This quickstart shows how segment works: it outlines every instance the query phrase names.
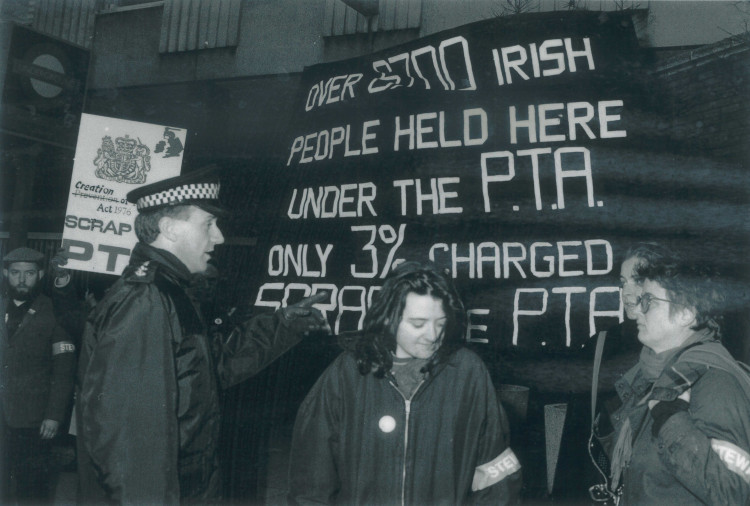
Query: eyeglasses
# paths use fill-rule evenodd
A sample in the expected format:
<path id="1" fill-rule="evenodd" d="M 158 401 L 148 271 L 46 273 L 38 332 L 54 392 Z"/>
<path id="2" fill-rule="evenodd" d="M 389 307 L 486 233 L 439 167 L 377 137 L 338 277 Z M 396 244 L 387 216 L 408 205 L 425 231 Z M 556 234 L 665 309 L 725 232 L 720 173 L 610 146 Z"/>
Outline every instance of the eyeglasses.
<path id="1" fill-rule="evenodd" d="M 648 312 L 650 308 L 651 302 L 655 300 L 676 304 L 680 305 L 680 304 L 670 300 L 656 297 L 651 294 L 647 292 L 641 295 L 636 297 L 635 302 L 627 305 L 633 306 L 640 305 L 640 310 L 644 315 Z"/>

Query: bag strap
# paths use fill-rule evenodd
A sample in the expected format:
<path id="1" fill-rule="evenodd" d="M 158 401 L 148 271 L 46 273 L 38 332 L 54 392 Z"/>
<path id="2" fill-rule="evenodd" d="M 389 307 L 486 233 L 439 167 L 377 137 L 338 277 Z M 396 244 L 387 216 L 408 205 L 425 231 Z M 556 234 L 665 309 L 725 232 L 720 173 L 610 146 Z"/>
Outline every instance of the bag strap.
<path id="1" fill-rule="evenodd" d="M 596 409 L 598 393 L 599 374 L 603 355 L 603 349 L 607 334 L 607 331 L 600 331 L 597 336 L 597 341 L 593 368 L 591 394 L 591 425 L 589 438 L 587 448 L 589 457 L 595 468 L 601 476 L 603 483 L 595 485 L 589 488 L 589 493 L 593 499 L 597 497 L 596 501 L 605 504 L 612 504 L 616 506 L 619 502 L 620 496 L 618 492 L 614 492 L 610 490 L 610 480 L 608 474 L 600 465 L 592 450 L 595 446 L 594 442 L 596 438 L 595 433 Z"/>
<path id="2" fill-rule="evenodd" d="M 607 330 L 598 332 L 593 369 L 591 393 L 591 429 L 593 434 L 596 415 L 596 409 L 598 390 L 599 375 L 603 353 L 604 344 L 607 336 Z"/>

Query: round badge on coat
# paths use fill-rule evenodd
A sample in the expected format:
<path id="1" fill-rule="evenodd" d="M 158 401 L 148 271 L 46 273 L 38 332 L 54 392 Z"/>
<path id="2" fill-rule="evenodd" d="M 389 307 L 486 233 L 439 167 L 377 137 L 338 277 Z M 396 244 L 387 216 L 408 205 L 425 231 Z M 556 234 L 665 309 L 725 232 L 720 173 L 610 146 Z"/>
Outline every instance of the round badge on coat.
<path id="1" fill-rule="evenodd" d="M 396 425 L 396 421 L 392 416 L 386 415 L 380 419 L 378 424 L 381 431 L 385 433 L 390 433 L 395 429 Z"/>

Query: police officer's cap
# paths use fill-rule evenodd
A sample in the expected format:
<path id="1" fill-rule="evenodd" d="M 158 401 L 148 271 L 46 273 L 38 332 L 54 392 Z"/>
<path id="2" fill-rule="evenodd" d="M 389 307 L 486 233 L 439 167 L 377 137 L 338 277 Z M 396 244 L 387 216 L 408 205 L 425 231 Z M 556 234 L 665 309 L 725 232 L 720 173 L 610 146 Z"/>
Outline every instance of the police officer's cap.
<path id="1" fill-rule="evenodd" d="M 218 167 L 213 165 L 181 175 L 155 182 L 130 191 L 127 195 L 127 201 L 135 203 L 139 212 L 155 210 L 164 207 L 182 205 L 194 205 L 216 216 L 224 216 L 228 214 L 227 209 L 222 206 L 219 200 L 220 181 Z"/>
<path id="2" fill-rule="evenodd" d="M 3 257 L 3 262 L 6 266 L 16 262 L 25 262 L 34 263 L 41 265 L 44 260 L 44 255 L 39 251 L 26 247 L 22 247 L 13 250 Z"/>

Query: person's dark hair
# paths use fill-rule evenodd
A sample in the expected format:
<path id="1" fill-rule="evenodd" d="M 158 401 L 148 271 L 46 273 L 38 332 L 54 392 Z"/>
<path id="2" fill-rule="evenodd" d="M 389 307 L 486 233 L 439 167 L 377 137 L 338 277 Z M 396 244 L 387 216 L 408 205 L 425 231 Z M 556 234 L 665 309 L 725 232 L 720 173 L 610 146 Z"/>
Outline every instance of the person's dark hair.
<path id="1" fill-rule="evenodd" d="M 159 226 L 159 222 L 162 217 L 168 216 L 174 218 L 184 217 L 189 212 L 189 206 L 185 205 L 177 205 L 163 207 L 152 210 L 145 210 L 139 213 L 135 218 L 134 229 L 136 236 L 140 242 L 147 244 L 154 242 L 160 233 Z"/>
<path id="2" fill-rule="evenodd" d="M 657 263 L 671 257 L 676 259 L 676 254 L 666 246 L 656 242 L 639 242 L 630 246 L 627 250 L 623 258 L 623 261 L 634 257 L 639 259 L 638 266 L 642 264 L 648 264 Z"/>
<path id="3" fill-rule="evenodd" d="M 348 346 L 354 352 L 360 373 L 365 375 L 371 372 L 377 377 L 382 377 L 391 369 L 393 362 L 392 355 L 396 350 L 396 337 L 408 294 L 429 295 L 442 301 L 446 319 L 441 345 L 423 370 L 429 374 L 435 366 L 444 361 L 461 345 L 467 328 L 467 316 L 462 302 L 449 276 L 432 263 L 404 262 L 396 267 L 386 279 L 382 288 L 375 296 L 372 304 L 364 318 L 363 328 Z"/>
<path id="4" fill-rule="evenodd" d="M 659 284 L 666 290 L 667 296 L 673 303 L 670 307 L 670 315 L 674 314 L 681 306 L 691 308 L 695 313 L 696 323 L 690 328 L 694 330 L 711 329 L 719 338 L 721 333 L 722 314 L 726 298 L 717 272 L 708 266 L 680 259 L 675 254 L 651 260 L 636 267 L 635 272 L 636 277 L 639 281 L 648 280 Z"/>

